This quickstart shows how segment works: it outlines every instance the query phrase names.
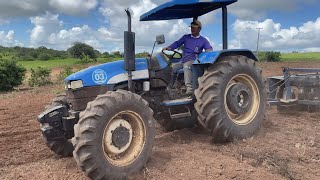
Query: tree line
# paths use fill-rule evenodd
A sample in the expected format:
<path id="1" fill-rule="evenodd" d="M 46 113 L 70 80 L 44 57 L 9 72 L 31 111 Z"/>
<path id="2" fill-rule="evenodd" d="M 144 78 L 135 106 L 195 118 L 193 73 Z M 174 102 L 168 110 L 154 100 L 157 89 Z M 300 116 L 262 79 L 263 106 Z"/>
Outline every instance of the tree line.
<path id="1" fill-rule="evenodd" d="M 10 47 L 6 47 L 0 46 L 0 54 L 6 54 L 10 56 L 15 60 L 20 61 L 25 61 L 42 60 L 44 61 L 52 59 L 58 59 L 75 58 L 84 60 L 93 61 L 98 58 L 123 58 L 123 52 L 118 51 L 110 52 L 104 52 L 102 53 L 91 46 L 87 44 L 80 42 L 75 42 L 69 49 L 65 50 L 56 50 L 48 48 L 43 46 L 36 48 L 18 47 L 20 46 Z M 149 53 L 145 52 L 140 53 L 136 54 L 137 57 L 147 57 Z"/>

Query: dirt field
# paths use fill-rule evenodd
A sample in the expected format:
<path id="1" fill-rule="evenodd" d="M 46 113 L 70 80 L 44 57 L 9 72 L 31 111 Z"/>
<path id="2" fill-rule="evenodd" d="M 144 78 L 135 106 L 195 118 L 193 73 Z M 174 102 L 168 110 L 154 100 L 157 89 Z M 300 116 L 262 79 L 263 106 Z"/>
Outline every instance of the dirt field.
<path id="1" fill-rule="evenodd" d="M 131 179 L 320 179 L 320 113 L 297 113 L 293 115 L 279 114 L 274 107 L 268 107 L 266 120 L 263 127 L 255 137 L 237 142 L 221 145 L 211 144 L 209 135 L 202 133 L 200 128 L 187 129 L 165 133 L 158 128 L 153 155 L 145 168 Z M 36 117 L 43 110 L 45 106 L 55 95 L 64 90 L 61 85 L 53 85 L 53 86 L 38 88 L 30 90 L 17 91 L 0 95 L 0 179 L 86 179 L 86 175 L 79 171 L 73 158 L 59 158 L 49 150 L 43 142 Z M 259 65 L 264 68 L 264 76 L 281 75 L 281 66 L 300 67 L 320 67 L 320 62 L 299 62 L 297 63 L 263 63 Z"/>

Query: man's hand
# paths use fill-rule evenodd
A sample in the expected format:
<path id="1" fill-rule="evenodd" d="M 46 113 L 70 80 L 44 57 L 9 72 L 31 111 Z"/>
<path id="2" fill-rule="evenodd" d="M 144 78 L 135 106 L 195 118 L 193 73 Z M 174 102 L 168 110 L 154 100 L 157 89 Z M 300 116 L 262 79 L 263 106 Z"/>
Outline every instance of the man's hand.
<path id="1" fill-rule="evenodd" d="M 165 47 L 161 50 L 165 51 L 163 50 L 171 50 L 171 48 L 169 47 Z"/>
<path id="2" fill-rule="evenodd" d="M 211 48 L 209 49 L 205 49 L 205 52 L 209 52 L 213 51 Z"/>

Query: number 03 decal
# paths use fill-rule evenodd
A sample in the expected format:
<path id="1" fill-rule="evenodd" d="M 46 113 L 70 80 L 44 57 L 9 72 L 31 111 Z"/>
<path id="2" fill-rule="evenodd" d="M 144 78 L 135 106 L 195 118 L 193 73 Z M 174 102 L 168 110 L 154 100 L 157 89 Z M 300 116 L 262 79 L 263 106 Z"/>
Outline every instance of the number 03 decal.
<path id="1" fill-rule="evenodd" d="M 93 81 L 97 84 L 101 84 L 105 83 L 107 79 L 107 75 L 105 71 L 100 69 L 95 70 L 92 74 L 92 77 Z"/>

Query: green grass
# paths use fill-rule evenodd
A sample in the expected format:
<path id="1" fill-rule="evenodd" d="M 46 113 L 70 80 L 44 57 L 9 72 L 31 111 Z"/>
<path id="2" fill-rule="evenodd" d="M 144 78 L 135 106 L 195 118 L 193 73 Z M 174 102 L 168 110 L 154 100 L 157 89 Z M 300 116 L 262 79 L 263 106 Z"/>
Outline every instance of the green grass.
<path id="1" fill-rule="evenodd" d="M 312 61 L 310 60 L 315 61 L 320 61 L 320 52 L 311 52 L 307 53 L 281 53 L 281 61 Z"/>
<path id="2" fill-rule="evenodd" d="M 42 67 L 45 68 L 56 68 L 70 66 L 77 65 L 81 65 L 80 60 L 78 59 L 73 58 L 69 58 L 67 59 L 54 59 L 46 61 L 37 60 L 33 61 L 18 61 L 18 64 L 22 65 L 24 67 L 28 70 L 29 70 L 32 68 Z M 114 61 L 120 59 L 118 58 L 114 58 L 108 59 L 102 58 L 98 58 L 97 60 L 97 64 Z"/>
<path id="3" fill-rule="evenodd" d="M 80 60 L 69 58 L 71 59 L 54 59 L 46 61 L 37 60 L 33 61 L 19 61 L 18 64 L 22 65 L 24 67 L 28 70 L 32 69 L 30 68 L 35 68 L 39 67 L 48 68 L 61 67 L 70 66 L 75 64 Z"/>

